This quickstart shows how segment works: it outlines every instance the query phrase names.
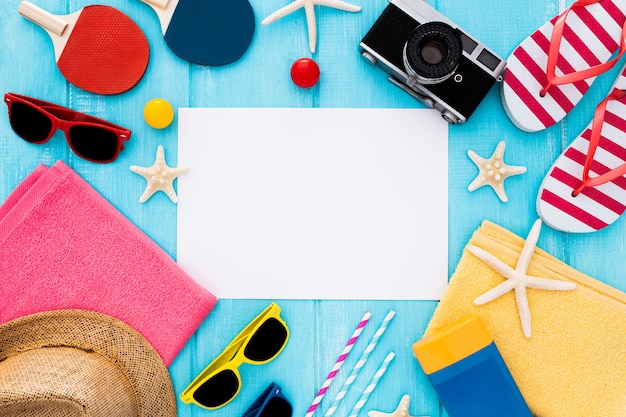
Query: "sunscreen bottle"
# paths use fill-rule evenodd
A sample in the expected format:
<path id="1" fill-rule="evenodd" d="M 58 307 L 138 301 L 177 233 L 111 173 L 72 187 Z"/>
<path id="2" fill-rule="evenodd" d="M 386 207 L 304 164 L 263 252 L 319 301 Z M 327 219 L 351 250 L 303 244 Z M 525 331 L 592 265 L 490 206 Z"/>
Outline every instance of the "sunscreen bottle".
<path id="1" fill-rule="evenodd" d="M 444 327 L 417 342 L 413 346 L 413 352 L 425 373 L 432 383 L 443 405 L 451 417 L 533 417 L 491 336 L 478 316 L 474 315 Z"/>

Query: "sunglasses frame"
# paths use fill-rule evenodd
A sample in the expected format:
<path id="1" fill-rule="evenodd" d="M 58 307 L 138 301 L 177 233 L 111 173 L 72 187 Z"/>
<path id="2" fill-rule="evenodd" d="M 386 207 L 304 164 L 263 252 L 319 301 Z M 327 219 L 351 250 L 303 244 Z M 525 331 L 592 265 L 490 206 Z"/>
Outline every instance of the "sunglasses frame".
<path id="1" fill-rule="evenodd" d="M 241 377 L 238 369 L 241 364 L 246 363 L 256 365 L 261 365 L 269 362 L 276 358 L 286 346 L 290 336 L 289 328 L 280 316 L 281 309 L 276 303 L 271 303 L 268 307 L 250 322 L 226 347 L 188 386 L 179 396 L 182 401 L 186 404 L 193 403 L 205 409 L 212 410 L 220 408 L 231 402 L 240 392 L 242 385 Z M 244 354 L 245 349 L 252 337 L 263 324 L 272 318 L 277 320 L 284 327 L 286 334 L 285 339 L 280 349 L 272 356 L 266 360 L 262 361 L 256 361 L 246 358 Z M 224 370 L 230 370 L 236 377 L 238 381 L 238 386 L 236 391 L 232 397 L 222 404 L 214 407 L 209 407 L 200 403 L 194 399 L 194 395 L 195 391 L 211 378 Z"/>
<path id="2" fill-rule="evenodd" d="M 259 396 L 244 413 L 241 417 L 256 417 L 260 415 L 266 407 L 270 400 L 277 397 L 283 400 L 288 404 L 291 409 L 291 412 L 289 416 L 280 416 L 283 417 L 291 417 L 293 414 L 293 407 L 291 403 L 284 395 L 281 388 L 277 383 L 271 382 L 270 384 Z"/>
<path id="3" fill-rule="evenodd" d="M 132 132 L 130 130 L 107 121 L 56 104 L 33 98 L 13 93 L 5 93 L 4 100 L 8 107 L 8 113 L 11 126 L 16 134 L 26 142 L 37 145 L 47 143 L 57 130 L 63 131 L 67 142 L 70 148 L 75 154 L 81 158 L 92 162 L 101 163 L 106 163 L 114 161 L 118 156 L 123 147 L 123 142 L 129 140 Z M 72 143 L 69 133 L 69 129 L 74 126 L 84 126 L 100 128 L 115 134 L 117 141 L 117 147 L 114 156 L 107 160 L 97 160 L 89 158 L 77 152 Z M 13 120 L 11 115 L 12 109 L 12 105 L 16 102 L 26 105 L 36 110 L 50 119 L 52 126 L 48 135 L 44 140 L 36 142 L 32 141 L 18 133 L 13 126 Z"/>

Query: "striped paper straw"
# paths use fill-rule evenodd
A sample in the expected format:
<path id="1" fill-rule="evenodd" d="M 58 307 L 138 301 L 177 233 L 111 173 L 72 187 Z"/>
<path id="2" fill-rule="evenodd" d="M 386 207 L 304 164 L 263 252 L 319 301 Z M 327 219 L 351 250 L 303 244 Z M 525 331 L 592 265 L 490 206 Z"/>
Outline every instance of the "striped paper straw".
<path id="1" fill-rule="evenodd" d="M 390 352 L 385 358 L 368 385 L 353 408 L 348 417 L 356 417 L 359 413 L 368 399 L 370 394 L 376 387 L 380 379 L 386 371 L 388 366 L 391 361 L 395 356 L 395 352 Z"/>
<path id="2" fill-rule="evenodd" d="M 368 322 L 371 316 L 371 312 L 367 311 L 366 312 L 359 323 L 336 362 L 313 401 L 304 417 L 311 417 L 314 413 L 337 373 L 359 337 L 363 329 Z"/>
<path id="3" fill-rule="evenodd" d="M 357 362 L 348 377 L 345 381 L 341 389 L 335 398 L 332 404 L 325 414 L 325 417 L 330 417 L 335 413 L 341 401 L 365 364 L 370 354 L 376 346 L 380 338 L 385 332 L 389 324 L 394 317 L 396 313 L 394 310 L 390 310 L 385 317 Z"/>

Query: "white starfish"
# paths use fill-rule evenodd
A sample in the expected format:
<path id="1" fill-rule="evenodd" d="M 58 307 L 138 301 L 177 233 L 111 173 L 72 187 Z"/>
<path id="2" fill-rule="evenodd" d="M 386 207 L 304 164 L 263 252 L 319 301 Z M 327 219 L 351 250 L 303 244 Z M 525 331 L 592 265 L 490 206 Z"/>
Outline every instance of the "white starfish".
<path id="1" fill-rule="evenodd" d="M 301 8 L 304 8 L 306 17 L 309 41 L 309 45 L 311 53 L 314 53 L 316 48 L 316 20 L 314 8 L 315 5 L 325 6 L 341 10 L 352 12 L 357 12 L 361 10 L 361 7 L 350 4 L 340 0 L 294 0 L 293 2 L 279 9 L 264 19 L 261 23 L 265 25 L 269 24 Z"/>
<path id="2" fill-rule="evenodd" d="M 507 280 L 473 300 L 476 305 L 481 305 L 493 300 L 514 289 L 519 314 L 523 332 L 527 339 L 531 337 L 531 319 L 526 288 L 549 290 L 572 290 L 576 288 L 576 284 L 569 282 L 545 278 L 532 277 L 527 275 L 528 268 L 538 239 L 541 227 L 541 220 L 539 219 L 534 224 L 527 237 L 517 262 L 515 269 L 484 250 L 473 245 L 468 245 L 469 252 L 481 259 L 497 272 L 504 276 Z"/>
<path id="3" fill-rule="evenodd" d="M 188 167 L 180 168 L 172 168 L 167 165 L 164 154 L 164 150 L 162 145 L 158 145 L 155 163 L 150 167 L 131 166 L 130 170 L 144 177 L 147 181 L 147 187 L 138 201 L 142 203 L 146 201 L 157 191 L 163 191 L 169 197 L 172 202 L 177 203 L 178 199 L 173 186 L 173 181 L 180 175 L 187 171 Z"/>
<path id="4" fill-rule="evenodd" d="M 505 164 L 503 160 L 503 155 L 505 147 L 505 142 L 501 141 L 497 146 L 492 156 L 488 159 L 484 159 L 471 150 L 468 151 L 468 155 L 478 168 L 480 172 L 468 187 L 470 192 L 485 185 L 491 186 L 502 202 L 508 202 L 504 187 L 504 181 L 506 178 L 526 172 L 526 168 L 522 166 L 510 166 Z"/>
<path id="5" fill-rule="evenodd" d="M 373 410 L 368 412 L 368 417 L 413 417 L 409 415 L 409 410 L 410 396 L 408 395 L 404 395 L 395 411 L 391 413 L 386 413 L 378 411 Z"/>

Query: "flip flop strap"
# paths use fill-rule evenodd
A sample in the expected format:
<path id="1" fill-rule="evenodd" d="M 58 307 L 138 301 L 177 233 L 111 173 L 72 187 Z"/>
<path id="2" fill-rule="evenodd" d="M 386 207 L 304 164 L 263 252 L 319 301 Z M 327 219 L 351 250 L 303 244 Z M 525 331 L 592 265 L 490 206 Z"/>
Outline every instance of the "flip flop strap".
<path id="1" fill-rule="evenodd" d="M 605 119 L 607 103 L 611 100 L 619 100 L 626 97 L 626 90 L 614 89 L 596 108 L 592 122 L 589 144 L 582 175 L 582 182 L 572 191 L 572 196 L 578 195 L 583 189 L 604 184 L 622 176 L 626 174 L 626 163 L 619 166 L 593 178 L 588 177 L 595 153 L 600 141 L 602 128 Z"/>
<path id="2" fill-rule="evenodd" d="M 543 97 L 551 86 L 572 83 L 599 75 L 613 67 L 626 51 L 626 20 L 622 28 L 619 51 L 616 57 L 604 63 L 593 66 L 586 69 L 559 76 L 555 73 L 562 38 L 566 20 L 569 12 L 576 8 L 582 7 L 599 2 L 603 0 L 579 0 L 574 3 L 558 16 L 555 22 L 551 38 L 548 55 L 546 72 L 547 78 L 547 83 L 541 91 L 539 96 Z"/>

